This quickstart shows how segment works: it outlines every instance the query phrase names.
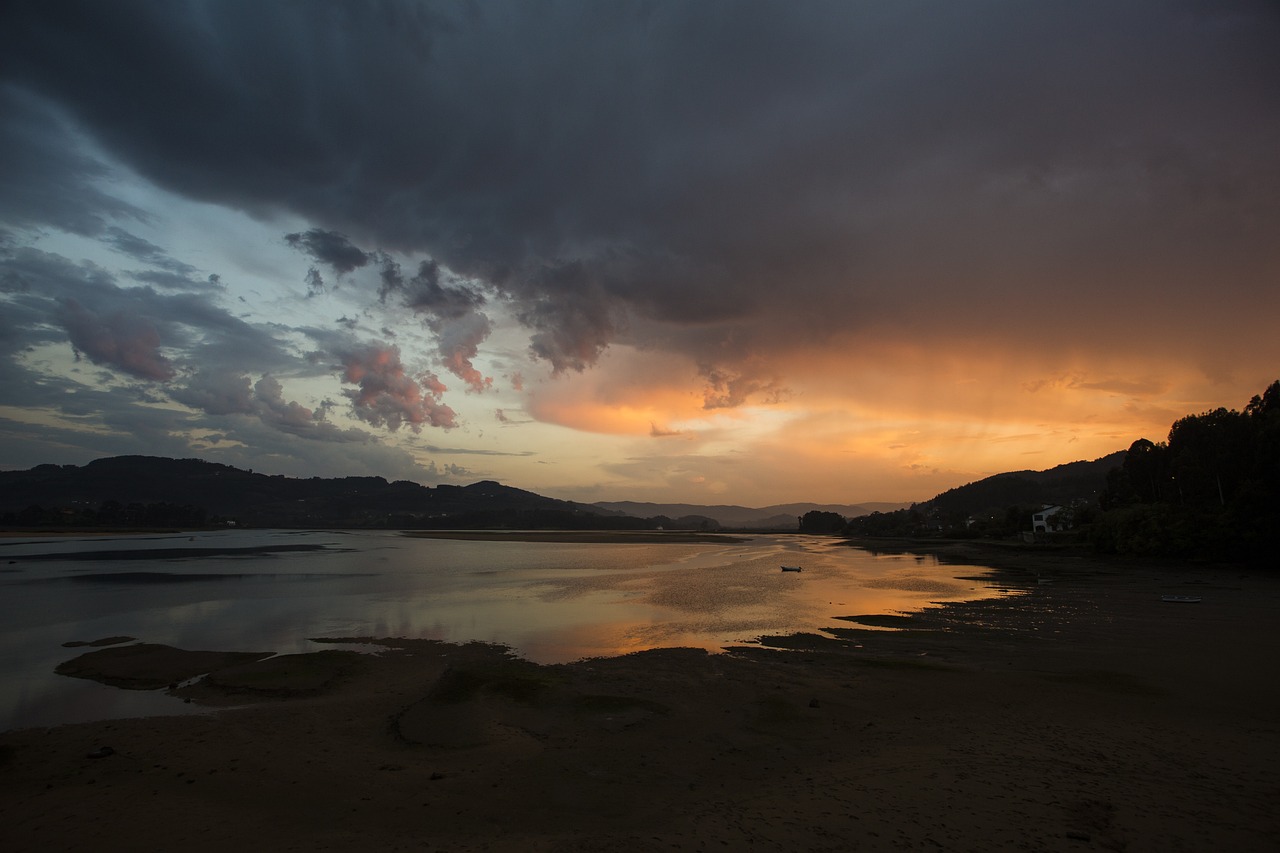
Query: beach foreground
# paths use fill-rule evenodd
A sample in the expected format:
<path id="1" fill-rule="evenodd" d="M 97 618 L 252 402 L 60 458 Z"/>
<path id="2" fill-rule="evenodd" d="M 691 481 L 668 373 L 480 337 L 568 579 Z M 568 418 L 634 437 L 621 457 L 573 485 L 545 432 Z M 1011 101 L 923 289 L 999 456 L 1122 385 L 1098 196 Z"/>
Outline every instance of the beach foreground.
<path id="1" fill-rule="evenodd" d="M 1247 570 L 1104 564 L 1068 553 L 990 552 L 966 544 L 948 552 L 957 561 L 996 564 L 1014 596 L 941 607 L 913 617 L 830 621 L 835 637 L 787 637 L 717 655 L 678 648 L 558 666 L 531 665 L 491 646 L 384 640 L 380 656 L 358 655 L 336 640 L 329 652 L 275 659 L 227 658 L 206 682 L 179 691 L 194 701 L 227 708 L 205 715 L 102 722 L 0 734 L 0 845 L 6 850 L 424 850 L 428 851 L 889 850 L 1275 850 L 1280 843 L 1280 638 L 1280 577 Z M 74 675 L 141 687 L 183 677 L 190 666 L 210 668 L 210 660 L 155 646 L 123 656 L 107 644 L 78 659 Z M 1166 595 L 1198 596 L 1200 603 L 1166 603 Z"/>

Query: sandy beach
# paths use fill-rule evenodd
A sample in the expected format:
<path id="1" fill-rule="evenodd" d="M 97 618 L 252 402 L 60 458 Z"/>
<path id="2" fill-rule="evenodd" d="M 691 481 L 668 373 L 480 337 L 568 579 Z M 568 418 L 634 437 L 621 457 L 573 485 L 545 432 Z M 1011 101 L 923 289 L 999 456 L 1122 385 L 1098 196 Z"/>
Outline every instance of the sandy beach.
<path id="1" fill-rule="evenodd" d="M 782 638 L 716 655 L 677 648 L 555 666 L 534 666 L 491 646 L 384 640 L 381 655 L 356 654 L 342 641 L 317 654 L 260 660 L 154 646 L 90 645 L 69 674 L 152 688 L 212 669 L 209 679 L 177 692 L 212 709 L 205 715 L 113 721 L 0 733 L 0 844 L 6 851 L 85 850 L 745 851 L 948 850 L 1271 851 L 1280 847 L 1280 637 L 1280 575 L 1250 569 L 1104 563 L 1079 553 L 954 544 L 935 550 L 940 559 L 996 565 L 1010 596 L 938 607 L 914 616 L 832 619 L 830 634 Z M 1200 603 L 1166 603 L 1170 595 L 1197 597 Z"/>

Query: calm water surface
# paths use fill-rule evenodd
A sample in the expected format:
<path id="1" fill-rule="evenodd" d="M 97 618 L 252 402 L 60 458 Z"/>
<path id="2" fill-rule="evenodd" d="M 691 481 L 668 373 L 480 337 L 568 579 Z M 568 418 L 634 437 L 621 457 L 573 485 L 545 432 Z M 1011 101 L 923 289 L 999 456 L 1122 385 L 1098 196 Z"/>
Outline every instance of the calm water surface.
<path id="1" fill-rule="evenodd" d="M 54 666 L 85 651 L 61 644 L 120 635 L 191 649 L 293 653 L 322 649 L 308 638 L 361 636 L 429 638 L 453 642 L 476 640 L 505 644 L 527 659 L 548 664 L 659 647 L 690 646 L 716 651 L 765 636 L 831 628 L 836 617 L 917 610 L 934 603 L 996 596 L 999 591 L 971 577 L 987 570 L 907 555 L 879 556 L 822 537 L 758 536 L 737 544 L 565 544 L 414 539 L 389 531 L 226 531 L 217 533 L 0 540 L 0 728 L 196 710 L 156 691 L 126 691 L 53 674 Z M 130 553 L 126 559 L 71 559 L 78 554 L 166 551 L 159 560 Z M 320 545 L 320 550 L 236 554 L 236 549 Z M 803 573 L 782 573 L 779 565 L 803 565 Z"/>

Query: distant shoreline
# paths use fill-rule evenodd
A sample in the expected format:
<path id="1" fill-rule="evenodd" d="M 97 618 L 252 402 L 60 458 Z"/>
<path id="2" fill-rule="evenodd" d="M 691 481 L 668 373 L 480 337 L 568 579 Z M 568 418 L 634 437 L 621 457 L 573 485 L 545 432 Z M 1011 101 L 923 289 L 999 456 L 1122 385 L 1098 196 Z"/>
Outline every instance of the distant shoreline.
<path id="1" fill-rule="evenodd" d="M 123 536 L 144 534 L 159 535 L 204 533 L 213 530 L 222 530 L 227 528 L 200 529 L 191 528 L 48 528 L 46 529 L 0 529 L 0 539 L 19 538 L 65 538 L 99 536 Z"/>
<path id="2" fill-rule="evenodd" d="M 248 532 L 269 530 L 365 531 L 370 532 L 399 533 L 408 537 L 460 540 L 583 543 L 730 543 L 741 542 L 756 534 L 739 532 L 719 533 L 689 531 L 619 530 L 507 530 L 494 529 L 422 530 L 396 527 L 346 528 L 319 526 L 321 527 L 241 528 L 144 528 L 0 529 L 0 539 L 35 538 L 62 538 L 143 535 L 194 535 L 235 531 Z M 788 531 L 761 531 L 759 535 L 787 535 Z"/>
<path id="3" fill-rule="evenodd" d="M 401 532 L 405 537 L 471 541 L 495 541 L 564 543 L 625 544 L 717 544 L 746 542 L 747 538 L 739 534 L 719 534 L 683 531 L 629 531 L 515 530 L 511 531 L 495 530 L 405 530 Z"/>

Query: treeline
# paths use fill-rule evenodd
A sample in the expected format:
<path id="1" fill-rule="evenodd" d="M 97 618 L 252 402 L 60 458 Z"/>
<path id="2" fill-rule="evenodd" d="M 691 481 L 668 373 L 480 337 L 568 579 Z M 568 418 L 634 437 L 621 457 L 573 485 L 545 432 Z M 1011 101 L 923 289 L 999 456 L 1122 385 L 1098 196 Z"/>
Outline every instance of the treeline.
<path id="1" fill-rule="evenodd" d="M 1014 537 L 1032 530 L 1034 514 L 1043 507 L 1044 503 L 1016 503 L 1001 507 L 995 505 L 968 513 L 948 510 L 926 503 L 889 513 L 875 513 L 849 520 L 843 532 L 852 537 L 906 538 L 932 537 L 954 539 L 997 539 Z M 1065 529 L 1088 523 L 1096 516 L 1096 503 L 1088 499 L 1076 499 L 1063 507 L 1056 524 Z"/>
<path id="2" fill-rule="evenodd" d="M 1063 508 L 1054 519 L 1061 528 L 1073 530 L 1092 522 L 1097 513 L 1099 497 L 1106 487 L 1108 473 L 1123 461 L 1126 451 L 1118 451 L 1100 459 L 1067 463 L 1044 471 L 1020 471 L 1003 473 L 948 490 L 927 501 L 896 512 L 875 513 L 850 520 L 846 531 L 852 536 L 883 537 L 1007 538 L 1032 531 L 1032 516 L 1046 505 L 1056 505 Z"/>
<path id="3" fill-rule="evenodd" d="M 806 513 L 798 519 L 798 528 L 801 533 L 819 534 L 836 533 L 842 532 L 848 523 L 847 519 L 838 513 L 826 511 L 814 510 Z"/>
<path id="4" fill-rule="evenodd" d="M 1189 555 L 1232 559 L 1264 557 L 1273 551 L 1280 511 L 1280 384 L 1277 380 L 1240 411 L 1221 408 L 1175 421 L 1165 443 L 1141 439 L 1131 446 L 1121 466 L 1111 472 L 1100 502 L 1101 514 L 1090 530 L 1090 538 L 1100 550 L 1113 553 L 1143 555 Z"/>
<path id="5" fill-rule="evenodd" d="M 1280 515 L 1280 384 L 1278 380 L 1249 402 L 1242 412 L 1221 408 L 1175 421 L 1165 442 L 1139 439 L 1114 463 L 1110 456 L 1102 489 L 1093 490 L 1085 468 L 1064 471 L 1072 479 L 1058 478 L 1058 488 L 1036 503 L 1020 501 L 999 509 L 975 510 L 973 501 L 988 493 L 1017 494 L 1026 486 L 1027 475 L 1001 475 L 948 493 L 908 509 L 850 519 L 843 531 L 853 537 L 1009 538 L 1032 531 L 1032 515 L 1051 502 L 1063 507 L 1051 520 L 1049 537 L 1061 541 L 1086 542 L 1105 553 L 1141 556 L 1170 556 L 1236 560 L 1263 559 L 1272 553 Z M 949 495 L 963 495 L 970 504 L 940 500 Z M 1071 499 L 1065 499 L 1063 484 L 1076 491 Z"/>
<path id="6" fill-rule="evenodd" d="M 204 508 L 192 505 L 177 505 L 166 502 L 140 503 L 136 502 L 125 504 L 110 499 L 95 507 L 81 505 L 50 507 L 30 505 L 21 510 L 0 513 L 0 526 L 20 528 L 173 528 L 192 529 L 220 523 L 218 519 L 211 519 Z"/>

